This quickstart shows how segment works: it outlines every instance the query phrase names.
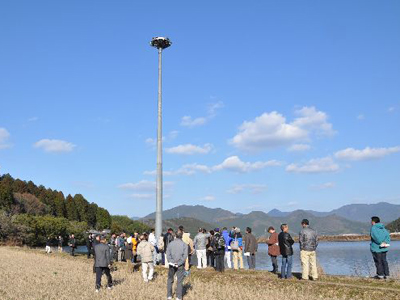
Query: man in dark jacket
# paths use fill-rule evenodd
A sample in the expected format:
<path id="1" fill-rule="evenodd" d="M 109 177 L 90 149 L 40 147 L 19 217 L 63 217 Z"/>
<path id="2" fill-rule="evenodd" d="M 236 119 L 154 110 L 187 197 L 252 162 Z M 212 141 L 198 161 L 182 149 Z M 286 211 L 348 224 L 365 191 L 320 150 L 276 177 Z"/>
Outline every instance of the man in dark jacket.
<path id="1" fill-rule="evenodd" d="M 215 270 L 219 272 L 224 272 L 225 268 L 224 262 L 225 250 L 225 240 L 224 238 L 221 234 L 219 228 L 216 228 L 214 231 L 213 241 L 214 249 L 215 266 Z"/>
<path id="2" fill-rule="evenodd" d="M 282 256 L 281 277 L 283 279 L 291 279 L 292 277 L 292 272 L 293 250 L 292 246 L 294 243 L 294 241 L 291 236 L 288 232 L 289 228 L 287 224 L 282 224 L 281 227 L 282 232 L 280 233 L 278 237 L 280 252 Z"/>
<path id="3" fill-rule="evenodd" d="M 277 258 L 280 254 L 278 239 L 278 234 L 275 230 L 272 226 L 268 228 L 268 232 L 270 236 L 266 243 L 268 244 L 268 254 L 271 258 L 271 260 L 273 268 L 272 273 L 276 274 L 278 271 L 278 263 Z"/>
<path id="4" fill-rule="evenodd" d="M 168 268 L 168 261 L 166 253 L 167 251 L 168 246 L 174 239 L 173 233 L 173 229 L 171 228 L 169 228 L 164 236 L 164 243 L 165 261 L 165 267 Z"/>
<path id="5" fill-rule="evenodd" d="M 299 235 L 300 253 L 302 269 L 302 280 L 309 280 L 310 265 L 311 267 L 311 276 L 312 280 L 317 280 L 318 276 L 316 260 L 316 249 L 318 245 L 318 239 L 317 232 L 313 229 L 309 227 L 309 222 L 307 219 L 303 219 L 301 224 L 303 228 Z"/>
<path id="6" fill-rule="evenodd" d="M 89 259 L 93 253 L 93 238 L 92 234 L 89 234 L 87 240 L 86 239 L 87 254 L 87 258 Z"/>
<path id="7" fill-rule="evenodd" d="M 248 257 L 247 258 L 249 269 L 255 269 L 256 259 L 256 253 L 258 249 L 258 244 L 256 239 L 254 235 L 251 233 L 252 231 L 250 227 L 246 227 L 246 234 L 244 240 L 245 246 L 244 255 Z"/>
<path id="8" fill-rule="evenodd" d="M 70 246 L 71 250 L 71 256 L 75 256 L 75 250 L 77 245 L 76 244 L 76 240 L 74 235 L 73 233 L 70 237 L 68 244 Z"/>
<path id="9" fill-rule="evenodd" d="M 94 247 L 95 257 L 96 282 L 96 292 L 100 292 L 99 291 L 101 287 L 101 278 L 103 273 L 105 273 L 107 277 L 108 283 L 108 289 L 111 289 L 112 285 L 112 279 L 110 271 L 111 259 L 110 249 L 108 245 L 106 243 L 106 239 L 103 235 L 100 240 L 100 243 L 98 244 Z"/>

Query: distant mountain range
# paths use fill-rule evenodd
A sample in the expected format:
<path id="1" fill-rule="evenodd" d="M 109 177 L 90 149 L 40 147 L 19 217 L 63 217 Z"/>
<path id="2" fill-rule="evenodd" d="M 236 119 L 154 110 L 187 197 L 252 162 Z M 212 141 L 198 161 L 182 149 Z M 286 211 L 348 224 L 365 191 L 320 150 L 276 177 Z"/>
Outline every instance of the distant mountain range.
<path id="1" fill-rule="evenodd" d="M 189 232 L 195 231 L 196 227 L 204 227 L 208 229 L 225 226 L 229 228 L 233 226 L 240 227 L 243 231 L 247 226 L 252 227 L 254 233 L 258 236 L 264 235 L 266 230 L 269 226 L 273 226 L 278 229 L 283 222 L 288 224 L 292 233 L 297 233 L 301 228 L 300 223 L 302 219 L 306 218 L 310 220 L 311 226 L 318 230 L 319 234 L 330 235 L 355 233 L 362 234 L 368 233 L 370 217 L 377 214 L 385 224 L 400 217 L 400 205 L 396 205 L 382 202 L 377 204 L 353 204 L 344 206 L 329 212 L 320 212 L 309 210 L 298 210 L 290 212 L 283 212 L 276 209 L 272 210 L 268 213 L 258 211 L 254 211 L 248 214 L 235 213 L 219 208 L 212 209 L 199 205 L 193 206 L 187 205 L 183 205 L 164 211 L 163 216 L 165 222 L 164 226 L 169 223 L 175 228 L 185 222 L 190 228 Z M 154 213 L 143 218 L 145 222 L 150 224 L 155 217 Z M 174 219 L 174 223 L 169 221 Z"/>
<path id="2" fill-rule="evenodd" d="M 343 206 L 337 209 L 333 210 L 329 212 L 319 212 L 311 210 L 306 210 L 306 212 L 318 217 L 324 217 L 330 215 L 336 215 L 345 218 L 349 220 L 361 222 L 370 222 L 370 218 L 375 215 L 380 217 L 380 218 L 384 223 L 388 223 L 399 218 L 400 216 L 400 205 L 397 205 L 384 202 L 381 202 L 376 204 L 352 204 Z M 269 216 L 276 217 L 285 217 L 289 215 L 294 212 L 284 212 L 274 209 L 267 213 Z"/>

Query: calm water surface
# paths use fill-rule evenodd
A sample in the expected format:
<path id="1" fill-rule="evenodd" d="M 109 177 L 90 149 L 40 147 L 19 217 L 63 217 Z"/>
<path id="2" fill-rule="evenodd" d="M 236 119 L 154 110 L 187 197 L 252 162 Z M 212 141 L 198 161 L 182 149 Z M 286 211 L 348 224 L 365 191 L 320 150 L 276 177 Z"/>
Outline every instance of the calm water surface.
<path id="1" fill-rule="evenodd" d="M 326 274 L 335 275 L 347 275 L 366 276 L 375 275 L 375 268 L 369 248 L 369 242 L 322 242 L 318 245 L 317 254 L 318 262 L 322 267 Z M 272 270 L 272 265 L 269 257 L 267 253 L 267 248 L 266 244 L 259 244 L 259 251 L 258 253 L 256 267 L 261 270 Z M 398 269 L 400 265 L 400 241 L 392 241 L 388 256 L 389 267 Z M 294 245 L 293 268 L 294 272 L 301 272 L 299 243 Z M 279 258 L 279 266 L 281 266 L 281 261 Z"/>

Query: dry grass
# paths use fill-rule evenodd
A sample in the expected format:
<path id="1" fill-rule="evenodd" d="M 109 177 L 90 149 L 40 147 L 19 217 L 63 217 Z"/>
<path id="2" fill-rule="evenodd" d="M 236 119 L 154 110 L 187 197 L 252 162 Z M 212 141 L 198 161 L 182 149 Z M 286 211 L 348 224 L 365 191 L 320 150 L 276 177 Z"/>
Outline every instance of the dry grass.
<path id="1" fill-rule="evenodd" d="M 74 258 L 61 254 L 54 254 L 46 255 L 43 251 L 6 247 L 0 247 L 0 300 L 57 300 L 116 299 L 121 300 L 144 299 L 166 299 L 166 270 L 162 268 L 157 269 L 158 275 L 154 281 L 147 284 L 143 283 L 140 272 L 131 273 L 127 271 L 126 264 L 118 264 L 118 270 L 112 274 L 116 284 L 113 290 L 109 291 L 104 289 L 98 294 L 94 294 L 94 275 L 92 271 L 92 260 L 87 260 L 84 256 Z M 184 300 L 255 299 L 259 300 L 268 299 L 290 300 L 339 299 L 400 299 L 400 285 L 399 281 L 379 282 L 365 279 L 323 276 L 320 282 L 307 282 L 296 280 L 287 281 L 278 279 L 267 272 L 259 271 L 228 271 L 222 274 L 217 273 L 212 270 L 193 271 L 191 276 L 185 280 L 186 294 Z"/>

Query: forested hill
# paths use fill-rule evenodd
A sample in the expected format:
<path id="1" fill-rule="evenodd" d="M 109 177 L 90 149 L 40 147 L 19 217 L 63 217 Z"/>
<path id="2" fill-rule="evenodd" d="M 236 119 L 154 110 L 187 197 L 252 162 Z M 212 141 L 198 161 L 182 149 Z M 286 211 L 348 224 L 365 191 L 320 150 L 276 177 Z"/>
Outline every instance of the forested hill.
<path id="1" fill-rule="evenodd" d="M 65 196 L 61 191 L 53 190 L 49 188 L 46 189 L 43 185 L 37 186 L 31 181 L 23 181 L 19 179 L 14 179 L 10 174 L 0 175 L 0 209 L 13 215 L 24 214 L 39 216 L 50 215 L 56 217 L 64 218 L 70 221 L 85 222 L 89 228 L 102 229 L 111 227 L 111 217 L 108 211 L 94 203 L 89 203 L 80 193 L 73 196 L 69 195 Z"/>

